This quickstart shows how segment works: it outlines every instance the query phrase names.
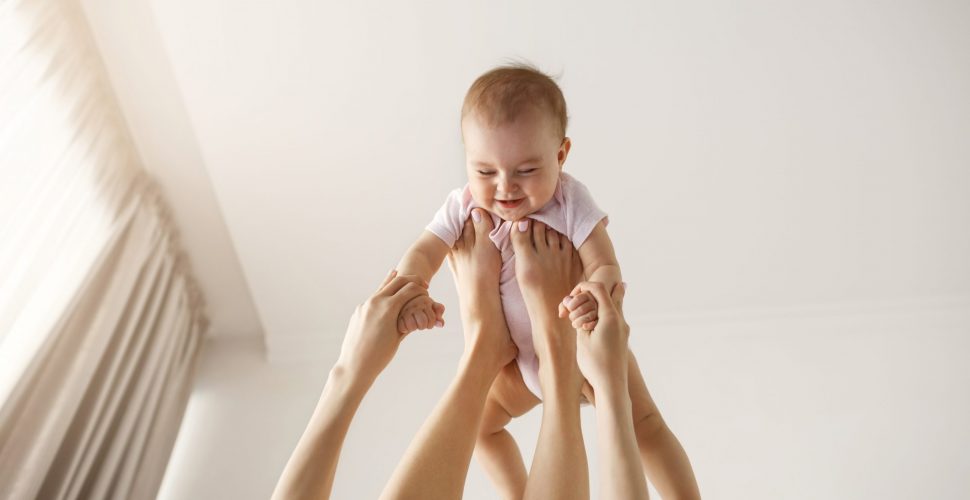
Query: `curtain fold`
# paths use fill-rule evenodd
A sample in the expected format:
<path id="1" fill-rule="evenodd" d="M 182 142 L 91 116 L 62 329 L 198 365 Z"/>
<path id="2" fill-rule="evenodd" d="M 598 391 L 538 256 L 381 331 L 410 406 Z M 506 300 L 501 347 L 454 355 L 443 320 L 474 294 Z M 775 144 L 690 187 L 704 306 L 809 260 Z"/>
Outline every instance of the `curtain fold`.
<path id="1" fill-rule="evenodd" d="M 0 0 L 0 498 L 153 498 L 159 486 L 185 410 L 201 341 L 208 327 L 202 298 L 159 190 L 142 166 L 115 100 L 85 20 L 76 2 L 64 0 Z"/>

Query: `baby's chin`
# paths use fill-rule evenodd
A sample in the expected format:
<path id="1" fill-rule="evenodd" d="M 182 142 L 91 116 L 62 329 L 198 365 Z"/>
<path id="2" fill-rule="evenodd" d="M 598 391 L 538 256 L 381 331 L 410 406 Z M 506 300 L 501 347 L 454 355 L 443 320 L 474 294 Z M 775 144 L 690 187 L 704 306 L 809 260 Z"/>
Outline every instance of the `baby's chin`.
<path id="1" fill-rule="evenodd" d="M 508 209 L 501 207 L 496 203 L 482 204 L 479 200 L 475 200 L 478 207 L 484 209 L 492 215 L 506 221 L 513 220 L 519 220 L 529 216 L 538 211 L 537 207 L 530 205 L 526 205 Z M 528 200 L 527 200 L 522 203 L 528 203 Z"/>

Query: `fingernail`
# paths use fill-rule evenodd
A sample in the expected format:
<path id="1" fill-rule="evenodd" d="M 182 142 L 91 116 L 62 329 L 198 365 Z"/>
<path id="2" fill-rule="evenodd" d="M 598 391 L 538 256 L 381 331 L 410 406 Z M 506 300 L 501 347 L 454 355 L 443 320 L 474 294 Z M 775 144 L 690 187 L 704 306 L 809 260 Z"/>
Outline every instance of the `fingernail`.
<path id="1" fill-rule="evenodd" d="M 481 220 L 481 216 L 478 210 L 473 210 L 472 213 L 472 217 L 475 223 L 476 222 L 480 222 Z"/>
<path id="2" fill-rule="evenodd" d="M 624 292 L 627 290 L 627 286 L 628 286 L 626 282 L 625 281 L 620 283 L 623 288 Z"/>
<path id="3" fill-rule="evenodd" d="M 563 303 L 568 306 L 571 302 L 572 302 L 573 298 L 572 296 L 567 296 L 563 299 Z"/>
<path id="4" fill-rule="evenodd" d="M 443 327 L 444 325 L 443 321 L 439 320 L 438 319 L 435 323 L 435 326 L 438 327 Z"/>
<path id="5" fill-rule="evenodd" d="M 525 232 L 528 228 L 528 222 L 527 220 L 523 220 L 518 223 L 518 227 L 520 232 Z"/>

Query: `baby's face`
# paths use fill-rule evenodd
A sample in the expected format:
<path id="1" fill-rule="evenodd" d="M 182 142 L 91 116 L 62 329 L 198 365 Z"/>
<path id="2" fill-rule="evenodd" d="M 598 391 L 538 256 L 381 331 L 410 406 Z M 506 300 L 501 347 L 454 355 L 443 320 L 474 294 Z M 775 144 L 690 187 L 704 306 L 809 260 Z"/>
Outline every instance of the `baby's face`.
<path id="1" fill-rule="evenodd" d="M 469 113 L 462 123 L 466 155 L 466 166 L 471 194 L 477 204 L 505 220 L 517 220 L 542 208 L 554 195 L 561 169 L 570 148 L 570 138 L 558 139 L 550 118 L 534 109 L 523 113 L 512 123 L 491 127 L 479 120 L 476 113 Z"/>

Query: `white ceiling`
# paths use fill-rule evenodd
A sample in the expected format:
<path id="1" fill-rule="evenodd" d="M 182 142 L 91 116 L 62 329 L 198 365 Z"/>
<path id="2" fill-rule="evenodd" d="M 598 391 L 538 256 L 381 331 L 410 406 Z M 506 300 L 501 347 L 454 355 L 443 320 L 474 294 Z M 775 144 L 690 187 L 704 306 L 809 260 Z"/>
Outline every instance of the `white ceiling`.
<path id="1" fill-rule="evenodd" d="M 781 9 L 769 1 L 650 4 L 642 2 L 390 2 L 81 0 L 146 164 L 165 186 L 209 301 L 216 335 L 265 334 L 271 356 L 286 358 L 337 346 L 352 307 L 374 288 L 426 224 L 449 190 L 465 182 L 457 116 L 464 90 L 477 75 L 508 57 L 524 57 L 560 77 L 570 110 L 573 150 L 565 168 L 584 181 L 611 216 L 610 230 L 629 286 L 632 315 L 699 314 L 712 310 L 769 308 L 970 296 L 970 124 L 968 3 L 930 4 L 922 1 L 853 3 L 830 0 Z M 448 307 L 449 329 L 458 322 L 450 279 L 443 273 L 431 289 Z"/>

